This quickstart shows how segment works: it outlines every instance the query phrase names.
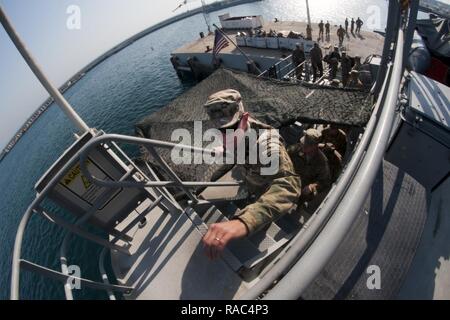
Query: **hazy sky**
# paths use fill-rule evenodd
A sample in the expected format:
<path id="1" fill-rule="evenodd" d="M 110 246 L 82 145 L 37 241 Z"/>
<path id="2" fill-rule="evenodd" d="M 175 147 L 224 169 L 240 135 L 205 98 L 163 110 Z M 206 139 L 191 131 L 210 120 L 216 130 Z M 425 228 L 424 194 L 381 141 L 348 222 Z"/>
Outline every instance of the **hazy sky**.
<path id="1" fill-rule="evenodd" d="M 200 4 L 200 0 L 193 0 L 185 7 L 174 13 L 172 12 L 183 0 L 0 0 L 0 3 L 28 47 L 52 82 L 59 87 L 74 74 L 94 59 L 120 42 L 128 38 L 132 35 L 166 18 L 193 8 Z M 36 79 L 15 48 L 2 27 L 0 25 L 0 150 L 4 147 L 19 128 L 48 96 L 46 92 Z M 72 15 L 66 11 L 72 4 L 80 7 L 81 29 L 70 30 L 67 26 L 67 20 Z"/>

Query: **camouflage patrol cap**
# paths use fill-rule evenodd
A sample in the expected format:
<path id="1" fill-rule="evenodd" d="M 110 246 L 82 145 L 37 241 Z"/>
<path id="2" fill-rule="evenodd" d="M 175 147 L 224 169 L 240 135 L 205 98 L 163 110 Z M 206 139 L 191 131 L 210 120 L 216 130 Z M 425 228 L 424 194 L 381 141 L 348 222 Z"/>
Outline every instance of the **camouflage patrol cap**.
<path id="1" fill-rule="evenodd" d="M 232 89 L 227 89 L 215 93 L 208 97 L 207 101 L 204 105 L 207 112 L 211 119 L 220 119 L 222 126 L 221 124 L 220 128 L 229 128 L 235 125 L 241 118 L 245 111 L 243 106 L 241 94 L 237 91 Z"/>
<path id="2" fill-rule="evenodd" d="M 300 139 L 300 143 L 304 146 L 307 146 L 316 145 L 320 142 L 321 134 L 318 130 L 314 129 L 309 129 L 305 131 L 304 136 Z"/>

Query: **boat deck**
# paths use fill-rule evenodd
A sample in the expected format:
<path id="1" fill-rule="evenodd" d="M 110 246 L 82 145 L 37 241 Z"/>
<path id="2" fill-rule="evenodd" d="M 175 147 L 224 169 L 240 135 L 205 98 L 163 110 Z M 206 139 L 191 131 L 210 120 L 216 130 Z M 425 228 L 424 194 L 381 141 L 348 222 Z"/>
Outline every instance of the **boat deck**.
<path id="1" fill-rule="evenodd" d="M 435 274 L 430 269 L 415 277 L 408 274 L 421 239 L 423 232 L 427 233 L 425 225 L 427 220 L 427 206 L 429 194 L 424 187 L 413 178 L 395 165 L 385 160 L 382 165 L 365 203 L 346 238 L 326 267 L 303 295 L 303 299 L 341 299 L 364 300 L 371 299 L 382 300 L 398 298 L 398 294 L 406 279 L 410 282 L 425 281 L 427 285 L 434 285 Z M 369 277 L 374 271 L 368 272 L 370 266 L 378 267 L 381 273 L 381 287 L 375 290 L 368 287 Z M 427 267 L 431 267 L 431 260 L 436 263 L 433 254 Z M 448 270 L 443 262 L 442 271 Z M 444 272 L 439 272 L 442 278 Z M 413 291 L 408 293 L 414 295 Z"/>
<path id="2" fill-rule="evenodd" d="M 344 38 L 343 46 L 351 56 L 359 56 L 363 59 L 372 54 L 377 54 L 381 55 L 384 41 L 384 37 L 377 33 L 369 31 L 361 31 L 361 35 L 355 35 L 350 33 Z M 264 30 L 269 31 L 270 29 L 287 34 L 292 31 L 306 35 L 306 23 L 294 21 L 282 21 L 276 22 L 266 21 L 263 26 Z M 173 52 L 172 55 L 184 54 L 188 53 L 193 54 L 205 53 L 208 45 L 212 49 L 214 45 L 214 33 L 185 45 Z M 240 48 L 247 54 L 253 56 L 260 56 L 280 59 L 286 56 L 288 50 L 268 49 L 245 47 Z M 318 41 L 325 54 L 340 42 L 336 33 L 339 26 L 332 25 L 330 29 L 330 38 L 323 41 Z M 222 54 L 240 54 L 239 50 L 231 45 L 221 51 Z M 313 40 L 318 40 L 319 34 L 319 28 L 317 24 L 313 24 Z M 237 30 L 229 30 L 225 32 L 234 42 L 236 39 Z"/>

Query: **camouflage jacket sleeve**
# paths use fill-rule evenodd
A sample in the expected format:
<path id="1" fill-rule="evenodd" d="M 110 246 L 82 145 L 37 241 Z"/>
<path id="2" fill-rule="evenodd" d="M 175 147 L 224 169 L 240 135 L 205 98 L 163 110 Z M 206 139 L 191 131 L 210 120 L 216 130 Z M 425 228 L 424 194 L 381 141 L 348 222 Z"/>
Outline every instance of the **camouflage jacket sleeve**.
<path id="1" fill-rule="evenodd" d="M 320 165 L 318 165 L 313 169 L 316 171 L 317 179 L 314 183 L 311 184 L 312 191 L 316 196 L 316 194 L 324 191 L 330 187 L 331 183 L 331 175 L 329 166 L 325 156 L 323 154 L 322 158 L 324 160 L 320 161 Z"/>
<path id="2" fill-rule="evenodd" d="M 289 212 L 297 202 L 301 192 L 301 185 L 299 177 L 291 175 L 293 176 L 283 177 L 275 179 L 269 188 L 256 202 L 245 207 L 237 218 L 243 222 L 247 227 L 249 233 L 253 233 L 280 216 Z"/>
<path id="3" fill-rule="evenodd" d="M 280 161 L 279 172 L 274 177 L 268 189 L 253 203 L 249 205 L 242 210 L 237 218 L 239 219 L 247 226 L 249 233 L 255 232 L 268 223 L 289 212 L 297 202 L 301 192 L 301 182 L 299 177 L 295 174 L 292 162 L 285 148 L 283 146 L 280 150 Z"/>

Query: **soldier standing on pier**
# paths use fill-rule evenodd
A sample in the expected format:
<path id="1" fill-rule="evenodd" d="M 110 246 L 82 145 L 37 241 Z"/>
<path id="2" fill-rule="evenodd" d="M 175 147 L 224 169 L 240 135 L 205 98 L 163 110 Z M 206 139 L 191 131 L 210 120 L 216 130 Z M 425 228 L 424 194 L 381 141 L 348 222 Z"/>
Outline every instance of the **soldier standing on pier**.
<path id="1" fill-rule="evenodd" d="M 328 20 L 327 23 L 325 25 L 325 29 L 326 37 L 329 38 L 330 36 L 330 24 Z"/>
<path id="2" fill-rule="evenodd" d="M 319 39 L 321 38 L 323 42 L 324 36 L 324 24 L 322 19 L 321 22 L 318 24 L 319 28 Z"/>
<path id="3" fill-rule="evenodd" d="M 303 47 L 303 45 L 301 46 L 298 42 L 296 45 L 296 49 L 293 51 L 292 56 L 293 63 L 296 69 L 296 75 L 298 80 L 301 80 L 302 78 L 303 69 L 303 65 L 302 65 L 305 60 L 305 55 Z"/>
<path id="4" fill-rule="evenodd" d="M 313 82 L 316 82 L 317 75 L 317 71 L 319 71 L 319 77 L 323 77 L 323 66 L 322 61 L 323 57 L 321 48 L 319 47 L 318 43 L 314 43 L 314 47 L 311 49 L 310 54 L 311 61 L 313 72 Z"/>
<path id="5" fill-rule="evenodd" d="M 355 21 L 354 18 L 352 18 L 351 23 L 351 33 L 354 34 Z"/>
<path id="6" fill-rule="evenodd" d="M 347 55 L 345 51 L 343 51 L 342 54 L 341 62 L 342 80 L 343 86 L 346 87 L 350 77 L 350 73 L 352 65 L 350 58 Z"/>
<path id="7" fill-rule="evenodd" d="M 348 30 L 349 22 L 347 17 L 345 20 L 345 30 L 346 34 L 348 34 Z"/>
<path id="8" fill-rule="evenodd" d="M 306 28 L 307 38 L 308 40 L 312 40 L 312 29 L 310 25 L 308 24 Z"/>
<path id="9" fill-rule="evenodd" d="M 339 40 L 339 46 L 342 46 L 344 40 L 345 32 L 344 28 L 340 24 L 338 31 L 337 29 L 337 33 Z"/>
<path id="10" fill-rule="evenodd" d="M 330 80 L 332 80 L 336 78 L 339 62 L 341 59 L 341 57 L 339 53 L 339 49 L 336 45 L 334 48 L 334 50 L 329 56 L 329 58 L 328 58 L 331 71 L 330 72 Z"/>
<path id="11" fill-rule="evenodd" d="M 356 21 L 356 33 L 359 34 L 360 34 L 362 25 L 364 24 L 362 20 L 358 17 L 358 19 Z"/>

